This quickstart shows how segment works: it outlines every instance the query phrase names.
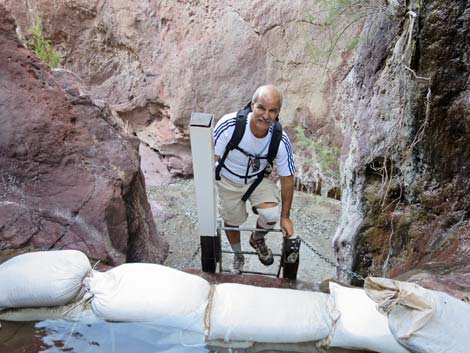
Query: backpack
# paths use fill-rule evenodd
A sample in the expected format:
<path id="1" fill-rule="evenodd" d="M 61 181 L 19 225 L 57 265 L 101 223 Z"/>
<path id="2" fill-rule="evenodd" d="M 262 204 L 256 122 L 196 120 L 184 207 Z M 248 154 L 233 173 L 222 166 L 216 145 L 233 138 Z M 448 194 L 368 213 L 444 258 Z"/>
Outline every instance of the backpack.
<path id="1" fill-rule="evenodd" d="M 237 112 L 235 128 L 231 138 L 225 149 L 223 156 L 219 160 L 215 172 L 215 176 L 216 180 L 220 180 L 220 172 L 222 168 L 224 168 L 231 173 L 241 178 L 245 178 L 245 182 L 248 178 L 248 176 L 241 176 L 229 170 L 224 164 L 226 157 L 231 150 L 236 149 L 249 157 L 255 157 L 238 146 L 244 134 L 247 123 L 247 117 L 251 110 L 251 101 L 244 108 Z M 242 197 L 242 201 L 246 201 L 250 196 L 256 187 L 260 184 L 264 177 L 269 175 L 272 170 L 274 160 L 277 154 L 282 136 L 282 127 L 277 118 L 273 126 L 272 135 L 268 150 L 268 153 L 266 157 L 256 157 L 259 159 L 267 159 L 268 163 L 265 169 L 258 172 L 256 180 L 251 185 Z"/>

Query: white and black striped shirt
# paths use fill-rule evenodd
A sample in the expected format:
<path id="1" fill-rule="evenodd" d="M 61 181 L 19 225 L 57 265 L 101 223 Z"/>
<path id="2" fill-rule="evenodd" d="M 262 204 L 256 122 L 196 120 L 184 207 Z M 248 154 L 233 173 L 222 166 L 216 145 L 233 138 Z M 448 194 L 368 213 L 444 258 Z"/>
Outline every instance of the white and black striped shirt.
<path id="1" fill-rule="evenodd" d="M 223 116 L 218 122 L 214 130 L 214 145 L 215 155 L 222 156 L 228 143 L 231 138 L 235 128 L 236 116 L 236 111 Z M 239 147 L 254 156 L 266 157 L 267 155 L 272 134 L 272 126 L 267 136 L 260 138 L 255 137 L 249 127 L 252 113 L 249 113 L 247 121 L 248 126 L 245 130 L 244 136 L 240 142 Z M 290 141 L 284 130 L 283 130 L 278 152 L 274 162 L 278 176 L 287 176 L 294 175 L 296 170 Z M 234 173 L 240 175 L 246 175 L 248 168 L 248 183 L 253 182 L 257 173 L 252 168 L 250 164 L 250 158 L 236 148 L 228 153 L 227 157 L 224 163 L 225 166 Z M 222 168 L 220 174 L 234 182 L 244 184 L 246 180 L 229 172 L 224 168 Z M 267 159 L 260 159 L 260 170 L 263 170 L 267 164 Z"/>

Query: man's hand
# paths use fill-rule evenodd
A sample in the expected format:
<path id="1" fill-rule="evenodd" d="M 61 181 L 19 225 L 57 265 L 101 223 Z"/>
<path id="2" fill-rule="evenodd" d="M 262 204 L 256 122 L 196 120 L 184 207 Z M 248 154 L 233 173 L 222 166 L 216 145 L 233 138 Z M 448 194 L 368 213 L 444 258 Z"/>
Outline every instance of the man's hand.
<path id="1" fill-rule="evenodd" d="M 292 222 L 290 218 L 288 217 L 281 217 L 280 222 L 281 231 L 282 231 L 284 237 L 287 238 L 291 237 L 294 233 L 294 227 Z"/>

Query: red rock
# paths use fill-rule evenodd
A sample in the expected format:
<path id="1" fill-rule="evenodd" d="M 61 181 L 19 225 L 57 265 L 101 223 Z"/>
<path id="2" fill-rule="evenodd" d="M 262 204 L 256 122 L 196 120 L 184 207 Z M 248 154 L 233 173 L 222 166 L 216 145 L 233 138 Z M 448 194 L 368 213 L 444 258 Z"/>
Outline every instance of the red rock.
<path id="1" fill-rule="evenodd" d="M 326 86 L 331 86 L 329 77 L 341 60 L 330 60 L 327 76 L 322 65 L 312 65 L 312 47 L 327 48 L 331 45 L 319 31 L 324 13 L 315 1 L 289 0 L 261 2 L 228 0 L 207 2 L 195 1 L 152 0 L 141 2 L 111 1 L 102 3 L 95 0 L 67 1 L 43 0 L 4 0 L 5 5 L 17 21 L 20 33 L 25 36 L 32 23 L 32 14 L 39 15 L 43 23 L 44 32 L 66 56 L 62 63 L 64 67 L 77 73 L 89 86 L 93 96 L 106 99 L 124 120 L 128 122 L 141 140 L 153 150 L 146 157 L 169 166 L 160 178 L 187 176 L 192 174 L 189 135 L 185 133 L 192 111 L 212 112 L 218 119 L 224 114 L 238 109 L 250 99 L 256 87 L 262 83 L 271 82 L 279 86 L 283 93 L 284 101 L 281 116 L 284 127 L 303 125 L 321 127 L 321 135 L 312 127 L 316 138 L 329 135 L 339 148 L 342 140 L 340 124 L 334 114 L 328 114 L 328 102 L 333 96 Z M 314 172 L 303 174 L 299 168 L 298 176 L 306 182 L 316 181 Z M 179 159 L 184 168 L 176 167 L 170 158 Z M 148 172 L 145 177 L 154 178 L 154 172 Z M 299 157 L 298 164 L 310 162 Z M 324 194 L 329 189 L 324 179 Z M 348 28 L 355 30 L 356 23 Z M 318 167 L 312 166 L 318 174 Z M 318 119 L 322 121 L 310 124 Z"/>
<path id="2" fill-rule="evenodd" d="M 125 134 L 104 104 L 97 105 L 80 88 L 80 82 L 74 81 L 72 76 L 59 74 L 64 90 L 45 65 L 17 40 L 13 18 L 0 6 L 0 119 L 2 127 L 0 131 L 0 249 L 28 247 L 54 249 L 80 249 L 93 259 L 100 259 L 106 263 L 114 265 L 129 261 L 162 262 L 166 256 L 167 245 L 157 232 L 146 196 L 144 180 L 137 151 L 138 141 Z"/>

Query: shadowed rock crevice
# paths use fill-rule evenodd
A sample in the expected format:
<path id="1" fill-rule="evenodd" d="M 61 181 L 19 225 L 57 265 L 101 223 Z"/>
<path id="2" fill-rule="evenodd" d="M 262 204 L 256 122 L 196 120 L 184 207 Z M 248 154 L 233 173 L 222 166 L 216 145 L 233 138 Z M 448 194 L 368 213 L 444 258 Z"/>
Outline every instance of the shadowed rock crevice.
<path id="1" fill-rule="evenodd" d="M 134 187 L 126 191 L 123 197 L 127 207 L 126 212 L 129 235 L 128 241 L 127 262 L 155 262 L 156 258 L 159 263 L 163 263 L 168 252 L 168 244 L 162 242 L 158 243 L 153 242 L 151 236 L 157 232 L 149 204 L 147 198 L 145 190 L 145 182 L 142 172 L 136 174 L 133 183 Z"/>

